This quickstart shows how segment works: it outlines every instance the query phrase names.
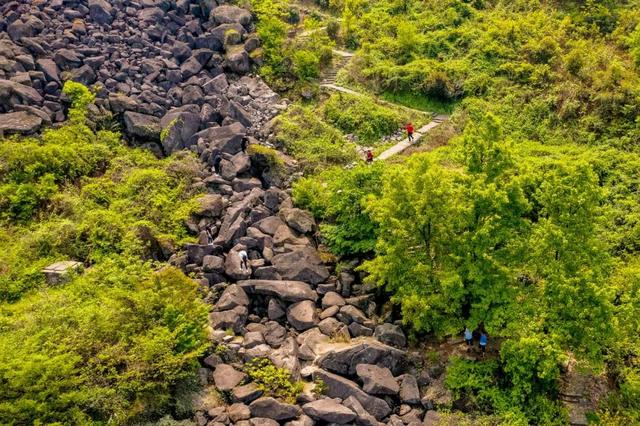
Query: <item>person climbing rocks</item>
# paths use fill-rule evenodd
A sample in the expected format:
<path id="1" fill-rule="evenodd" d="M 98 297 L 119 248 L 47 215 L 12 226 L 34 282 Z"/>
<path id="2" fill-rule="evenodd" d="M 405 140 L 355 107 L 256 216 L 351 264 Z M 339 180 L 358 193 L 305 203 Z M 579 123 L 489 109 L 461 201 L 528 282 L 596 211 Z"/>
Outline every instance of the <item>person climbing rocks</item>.
<path id="1" fill-rule="evenodd" d="M 409 122 L 406 126 L 406 130 L 409 142 L 413 142 L 414 140 L 413 134 L 414 132 L 414 128 L 411 122 Z"/>
<path id="2" fill-rule="evenodd" d="M 479 343 L 483 358 L 486 352 L 486 348 L 488 341 L 488 337 L 486 333 L 487 332 L 482 332 Z"/>
<path id="3" fill-rule="evenodd" d="M 473 339 L 473 335 L 471 330 L 467 327 L 465 327 L 464 334 L 465 341 L 468 346 L 472 346 Z"/>
<path id="4" fill-rule="evenodd" d="M 213 232 L 211 226 L 207 226 L 205 230 L 207 238 L 207 244 L 209 245 L 213 245 L 214 239 Z"/>
<path id="5" fill-rule="evenodd" d="M 246 153 L 246 151 L 249 145 L 249 141 L 248 137 L 244 136 L 242 139 L 241 144 L 241 148 L 243 153 Z"/>
<path id="6" fill-rule="evenodd" d="M 220 153 L 216 152 L 213 158 L 213 164 L 214 172 L 219 175 L 221 172 L 221 167 L 222 155 L 221 157 Z"/>
<path id="7" fill-rule="evenodd" d="M 246 251 L 244 250 L 242 250 L 238 252 L 238 254 L 240 261 L 240 266 L 242 270 L 249 269 L 248 264 L 248 255 Z"/>
<path id="8" fill-rule="evenodd" d="M 366 151 L 366 162 L 367 164 L 371 164 L 373 161 L 374 157 L 372 152 L 370 149 Z"/>

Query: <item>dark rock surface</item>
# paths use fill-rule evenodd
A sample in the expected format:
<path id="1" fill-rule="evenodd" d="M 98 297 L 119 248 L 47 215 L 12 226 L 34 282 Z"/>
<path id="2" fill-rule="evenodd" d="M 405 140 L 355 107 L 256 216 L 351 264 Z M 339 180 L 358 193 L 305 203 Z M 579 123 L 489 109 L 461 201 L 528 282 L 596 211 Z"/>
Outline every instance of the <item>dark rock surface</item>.
<path id="1" fill-rule="evenodd" d="M 0 99 L 0 114 L 16 112 L 20 104 L 36 108 L 49 118 L 39 125 L 32 115 L 22 117 L 23 123 L 4 125 L 6 132 L 28 133 L 38 130 L 43 123 L 64 121 L 68 104 L 61 92 L 65 80 L 71 80 L 98 87 L 96 103 L 100 114 L 112 113 L 123 122 L 123 129 L 133 143 L 153 143 L 158 147 L 153 149 L 167 154 L 186 148 L 197 150 L 198 134 L 223 124 L 228 127 L 237 122 L 241 128 L 232 127 L 237 137 L 254 134 L 287 105 L 257 77 L 247 75 L 260 60 L 260 55 L 248 55 L 244 45 L 257 42 L 251 13 L 239 7 L 205 0 L 149 1 L 66 0 L 49 5 L 47 1 L 16 0 L 0 2 Z M 217 147 L 220 141 L 208 146 L 204 137 L 203 151 Z M 237 150 L 239 140 L 231 145 Z"/>

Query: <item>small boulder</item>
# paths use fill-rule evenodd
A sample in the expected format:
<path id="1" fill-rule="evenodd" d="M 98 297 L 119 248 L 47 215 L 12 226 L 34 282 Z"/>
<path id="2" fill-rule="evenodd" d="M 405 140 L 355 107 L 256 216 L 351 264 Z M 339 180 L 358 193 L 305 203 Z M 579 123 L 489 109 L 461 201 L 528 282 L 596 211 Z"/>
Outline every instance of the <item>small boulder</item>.
<path id="1" fill-rule="evenodd" d="M 344 424 L 348 424 L 356 418 L 356 414 L 351 410 L 339 402 L 339 400 L 329 398 L 325 398 L 305 404 L 302 408 L 305 414 L 316 420 L 323 421 L 329 423 Z"/>
<path id="2" fill-rule="evenodd" d="M 388 368 L 381 367 L 371 364 L 358 364 L 355 371 L 363 382 L 363 390 L 369 394 L 378 395 L 396 395 L 399 391 L 399 387 L 398 383 Z"/>
<path id="3" fill-rule="evenodd" d="M 215 367 L 213 374 L 213 378 L 215 385 L 219 390 L 224 391 L 230 391 L 237 386 L 246 378 L 246 374 L 243 373 L 237 370 L 230 365 L 226 364 L 221 364 Z"/>
<path id="4" fill-rule="evenodd" d="M 291 305 L 287 311 L 287 318 L 290 324 L 298 331 L 303 331 L 313 327 L 317 324 L 319 320 L 317 315 L 315 303 L 309 300 L 305 300 Z"/>
<path id="5" fill-rule="evenodd" d="M 261 417 L 279 421 L 287 420 L 295 418 L 300 414 L 300 408 L 295 405 L 283 403 L 271 397 L 261 397 L 250 404 L 251 415 L 254 417 Z"/>

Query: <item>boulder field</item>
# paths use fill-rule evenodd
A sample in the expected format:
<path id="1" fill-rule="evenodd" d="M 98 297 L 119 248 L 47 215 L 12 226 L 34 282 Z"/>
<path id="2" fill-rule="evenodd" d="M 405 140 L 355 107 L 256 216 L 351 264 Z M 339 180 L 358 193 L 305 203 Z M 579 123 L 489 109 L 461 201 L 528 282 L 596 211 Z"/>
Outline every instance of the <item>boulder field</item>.
<path id="1" fill-rule="evenodd" d="M 119 121 L 129 141 L 135 145 L 144 145 L 162 156 L 185 148 L 207 157 L 215 148 L 234 155 L 239 150 L 242 137 L 254 135 L 287 104 L 260 79 L 250 74 L 253 67 L 261 64 L 262 50 L 255 32 L 251 13 L 236 6 L 220 4 L 212 0 L 112 0 L 16 0 L 0 2 L 0 133 L 32 134 L 46 126 L 65 120 L 68 100 L 61 91 L 65 81 L 72 80 L 93 87 L 97 95 L 94 115 Z"/>

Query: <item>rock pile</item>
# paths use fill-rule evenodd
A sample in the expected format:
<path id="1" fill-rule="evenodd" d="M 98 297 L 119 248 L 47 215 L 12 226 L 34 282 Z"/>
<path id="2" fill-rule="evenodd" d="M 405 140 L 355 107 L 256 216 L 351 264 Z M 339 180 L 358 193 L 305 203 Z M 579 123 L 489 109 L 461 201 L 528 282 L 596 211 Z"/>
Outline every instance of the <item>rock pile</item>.
<path id="1" fill-rule="evenodd" d="M 110 112 L 121 121 L 130 140 L 166 154 L 185 148 L 195 149 L 201 139 L 217 138 L 217 144 L 240 144 L 235 135 L 255 132 L 287 105 L 258 78 L 247 75 L 253 65 L 260 64 L 262 53 L 259 42 L 253 31 L 252 15 L 247 11 L 232 5 L 218 5 L 214 0 L 13 0 L 0 3 L 0 133 L 35 133 L 41 126 L 65 120 L 66 102 L 61 88 L 67 79 L 96 87 L 99 113 Z"/>
<path id="2" fill-rule="evenodd" d="M 226 149 L 222 174 L 205 177 L 202 182 L 210 192 L 200 199 L 200 209 L 189 225 L 199 236 L 198 244 L 187 244 L 184 251 L 172 257 L 169 262 L 197 278 L 211 306 L 210 319 L 212 350 L 203 361 L 200 377 L 204 385 L 215 388 L 223 397 L 225 404 L 200 402 L 196 421 L 201 426 L 228 424 L 248 425 L 379 424 L 420 425 L 428 412 L 427 425 L 437 418 L 437 413 L 426 410 L 434 407 L 434 400 L 421 397 L 418 378 L 406 372 L 411 371 L 406 338 L 399 325 L 372 319 L 377 310 L 373 294 L 368 294 L 350 267 L 335 276 L 314 244 L 315 221 L 308 212 L 295 208 L 287 192 L 275 187 L 265 188 L 249 174 L 251 158 L 235 149 Z M 274 399 L 254 384 L 243 370 L 248 361 L 267 358 L 277 367 L 288 369 L 293 380 L 301 380 L 309 384 L 294 403 Z M 249 259 L 247 267 L 243 267 L 239 253 L 245 251 Z M 208 244 L 207 228 L 213 233 L 213 244 Z M 322 392 L 312 390 L 314 384 L 321 387 Z"/>

